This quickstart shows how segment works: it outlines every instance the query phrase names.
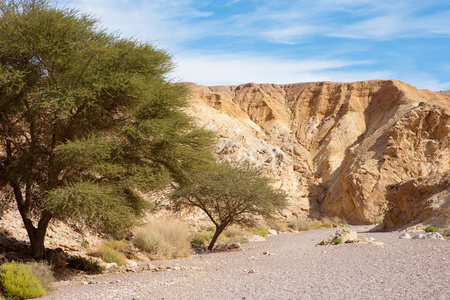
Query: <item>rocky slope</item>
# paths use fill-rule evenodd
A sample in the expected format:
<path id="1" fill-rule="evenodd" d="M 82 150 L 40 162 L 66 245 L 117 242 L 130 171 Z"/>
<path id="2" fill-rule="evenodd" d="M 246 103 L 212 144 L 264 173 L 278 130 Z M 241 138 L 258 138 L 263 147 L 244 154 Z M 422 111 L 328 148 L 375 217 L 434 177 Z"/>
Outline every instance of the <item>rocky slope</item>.
<path id="1" fill-rule="evenodd" d="M 289 194 L 291 206 L 284 214 L 305 215 L 317 217 L 324 215 L 344 217 L 350 222 L 356 224 L 377 222 L 388 208 L 385 188 L 406 180 L 432 176 L 439 178 L 450 169 L 450 97 L 426 90 L 419 90 L 403 82 L 392 80 L 386 81 L 376 80 L 351 83 L 335 83 L 325 82 L 282 85 L 252 83 L 236 86 L 224 86 L 208 87 L 187 83 L 192 93 L 190 112 L 203 126 L 218 133 L 216 152 L 222 161 L 230 161 L 246 159 L 265 167 L 268 175 L 274 178 L 276 186 Z"/>

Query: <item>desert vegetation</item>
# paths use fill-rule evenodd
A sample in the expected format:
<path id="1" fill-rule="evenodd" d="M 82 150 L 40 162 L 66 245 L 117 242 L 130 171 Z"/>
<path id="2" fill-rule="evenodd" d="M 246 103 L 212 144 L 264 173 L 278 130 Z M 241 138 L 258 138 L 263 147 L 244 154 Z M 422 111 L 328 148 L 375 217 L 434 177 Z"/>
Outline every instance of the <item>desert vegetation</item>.
<path id="1" fill-rule="evenodd" d="M 149 222 L 137 231 L 133 240 L 134 245 L 141 250 L 149 254 L 150 257 L 154 259 L 171 259 L 175 258 L 188 257 L 191 251 L 190 247 L 191 233 L 188 226 L 183 222 L 173 219 L 166 219 L 164 220 L 157 220 Z"/>
<path id="2" fill-rule="evenodd" d="M 97 20 L 74 9 L 55 7 L 45 0 L 0 1 L 0 48 L 1 54 L 0 89 L 0 172 L 0 186 L 2 193 L 13 198 L 28 234 L 33 255 L 37 260 L 44 256 L 44 241 L 49 222 L 55 218 L 68 223 L 79 223 L 120 238 L 152 205 L 141 196 L 172 182 L 186 183 L 189 170 L 212 160 L 212 134 L 194 125 L 191 119 L 181 110 L 185 107 L 187 91 L 182 85 L 170 84 L 165 75 L 174 68 L 170 55 L 165 51 L 148 44 L 125 38 L 101 30 Z"/>
<path id="3" fill-rule="evenodd" d="M 5 296 L 12 299 L 21 299 L 38 298 L 44 296 L 51 286 L 53 279 L 51 270 L 48 264 L 35 262 L 29 263 L 9 262 L 1 265 L 0 268 L 0 283 L 3 288 Z"/>
<path id="4" fill-rule="evenodd" d="M 213 164 L 192 173 L 190 178 L 191 182 L 189 185 L 181 186 L 172 194 L 175 209 L 197 208 L 203 211 L 208 217 L 215 227 L 215 232 L 208 246 L 208 250 L 212 250 L 220 234 L 230 225 L 234 224 L 251 226 L 255 224 L 255 216 L 267 216 L 279 209 L 284 208 L 286 204 L 286 195 L 273 189 L 270 185 L 270 180 L 262 175 L 262 170 L 255 167 L 248 163 L 244 162 L 242 163 L 233 165 L 229 164 Z"/>

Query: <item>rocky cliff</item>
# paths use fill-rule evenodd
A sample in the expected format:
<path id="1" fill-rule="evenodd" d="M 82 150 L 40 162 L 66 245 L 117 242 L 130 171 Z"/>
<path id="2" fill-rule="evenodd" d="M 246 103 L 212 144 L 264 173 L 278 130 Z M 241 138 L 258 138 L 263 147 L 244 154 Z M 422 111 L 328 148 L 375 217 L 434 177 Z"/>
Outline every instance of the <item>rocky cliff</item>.
<path id="1" fill-rule="evenodd" d="M 433 176 L 441 177 L 450 168 L 450 98 L 427 90 L 419 90 L 403 82 L 392 80 L 386 81 L 376 80 L 351 83 L 333 83 L 327 82 L 281 85 L 252 83 L 236 86 L 223 86 L 209 87 L 187 84 L 192 93 L 189 112 L 197 118 L 200 124 L 218 134 L 216 153 L 222 161 L 230 161 L 246 159 L 263 166 L 278 188 L 288 193 L 290 198 L 290 207 L 286 214 L 303 215 L 318 217 L 323 215 L 344 217 L 351 223 L 373 223 L 380 219 L 388 209 L 387 188 L 405 180 Z"/>

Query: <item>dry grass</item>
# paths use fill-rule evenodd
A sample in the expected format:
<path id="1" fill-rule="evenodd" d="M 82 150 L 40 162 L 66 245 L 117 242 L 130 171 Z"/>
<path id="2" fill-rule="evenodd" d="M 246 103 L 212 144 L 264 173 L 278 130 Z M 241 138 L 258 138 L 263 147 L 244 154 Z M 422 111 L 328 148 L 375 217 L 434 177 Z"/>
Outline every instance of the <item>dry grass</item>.
<path id="1" fill-rule="evenodd" d="M 163 220 L 156 220 L 148 223 L 140 229 L 137 232 L 133 241 L 134 245 L 141 250 L 146 252 L 154 259 L 170 259 L 182 257 L 188 257 L 190 254 L 190 244 L 191 234 L 188 225 L 175 219 L 167 219 Z"/>
<path id="2" fill-rule="evenodd" d="M 307 220 L 303 218 L 301 218 L 295 217 L 297 218 L 293 218 L 289 219 L 289 227 L 296 231 L 307 231 L 311 229 L 311 223 Z"/>
<path id="3" fill-rule="evenodd" d="M 267 223 L 270 228 L 275 230 L 278 232 L 285 232 L 289 230 L 289 223 L 285 222 L 287 221 L 277 220 L 271 220 Z"/>
<path id="4" fill-rule="evenodd" d="M 248 241 L 248 237 L 250 234 L 249 232 L 240 228 L 232 226 L 228 228 L 220 235 L 219 240 L 220 241 L 224 243 L 247 243 Z"/>
<path id="5" fill-rule="evenodd" d="M 25 263 L 25 265 L 30 268 L 35 276 L 39 279 L 40 283 L 44 289 L 48 290 L 46 291 L 52 290 L 52 285 L 54 281 L 54 279 L 51 265 L 45 262 L 29 262 Z"/>
<path id="6" fill-rule="evenodd" d="M 331 218 L 327 217 L 323 217 L 321 221 L 322 222 L 321 226 L 325 228 L 341 227 L 349 225 L 345 218 L 335 217 Z"/>

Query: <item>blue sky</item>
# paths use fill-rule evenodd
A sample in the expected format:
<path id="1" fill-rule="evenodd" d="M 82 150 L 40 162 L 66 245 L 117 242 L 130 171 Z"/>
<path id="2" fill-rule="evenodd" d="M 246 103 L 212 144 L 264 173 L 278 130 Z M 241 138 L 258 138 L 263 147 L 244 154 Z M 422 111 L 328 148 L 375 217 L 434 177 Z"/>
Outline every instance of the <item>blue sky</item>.
<path id="1" fill-rule="evenodd" d="M 178 66 L 172 75 L 173 81 L 189 81 L 204 85 L 232 85 L 250 82 L 283 84 L 300 82 L 321 81 L 343 82 L 376 79 L 398 79 L 419 87 L 434 90 L 450 90 L 450 0 L 444 0 L 284 0 L 218 0 L 214 1 L 180 0 L 78 0 L 64 1 L 58 0 L 59 6 L 75 7 L 100 19 L 103 26 L 126 37 L 133 37 L 141 41 L 151 43 L 169 51 Z"/>

